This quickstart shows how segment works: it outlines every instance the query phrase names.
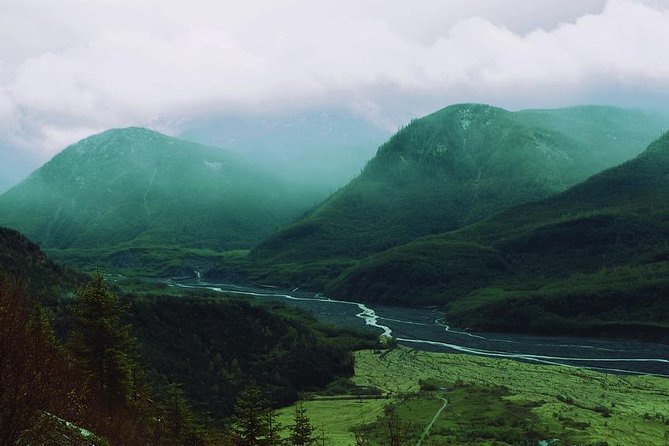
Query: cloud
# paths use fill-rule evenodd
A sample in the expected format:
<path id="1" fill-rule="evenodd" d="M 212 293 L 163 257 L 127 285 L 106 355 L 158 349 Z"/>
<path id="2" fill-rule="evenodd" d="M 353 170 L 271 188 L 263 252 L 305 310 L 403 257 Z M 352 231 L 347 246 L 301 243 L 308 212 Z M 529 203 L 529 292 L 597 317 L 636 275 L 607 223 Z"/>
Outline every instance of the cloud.
<path id="1" fill-rule="evenodd" d="M 497 1 L 470 0 L 405 2 L 381 0 L 326 0 L 315 2 L 304 0 L 236 2 L 198 0 L 193 2 L 106 0 L 69 0 L 47 3 L 29 0 L 4 2 L 0 14 L 0 140 L 45 157 L 80 137 L 112 126 L 143 125 L 176 132 L 180 122 L 209 110 L 245 110 L 319 103 L 350 107 L 380 120 L 398 111 L 384 109 L 405 106 L 411 114 L 437 101 L 484 100 L 511 107 L 529 104 L 548 106 L 587 99 L 591 91 L 609 90 L 614 103 L 616 90 L 669 92 L 669 39 L 669 6 L 666 1 L 597 0 Z M 421 104 L 396 98 L 432 98 Z"/>

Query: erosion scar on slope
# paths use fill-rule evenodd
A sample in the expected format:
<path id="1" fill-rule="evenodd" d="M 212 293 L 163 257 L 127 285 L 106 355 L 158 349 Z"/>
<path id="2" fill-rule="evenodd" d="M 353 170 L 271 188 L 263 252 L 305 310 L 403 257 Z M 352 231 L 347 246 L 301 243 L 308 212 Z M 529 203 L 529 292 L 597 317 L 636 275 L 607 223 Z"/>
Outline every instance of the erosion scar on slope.
<path id="1" fill-rule="evenodd" d="M 152 176 L 143 196 L 143 201 L 145 209 L 147 216 L 151 215 L 150 214 L 148 207 L 147 200 L 147 196 L 149 192 L 149 191 L 153 184 L 157 173 L 158 167 L 156 167 L 153 172 Z"/>

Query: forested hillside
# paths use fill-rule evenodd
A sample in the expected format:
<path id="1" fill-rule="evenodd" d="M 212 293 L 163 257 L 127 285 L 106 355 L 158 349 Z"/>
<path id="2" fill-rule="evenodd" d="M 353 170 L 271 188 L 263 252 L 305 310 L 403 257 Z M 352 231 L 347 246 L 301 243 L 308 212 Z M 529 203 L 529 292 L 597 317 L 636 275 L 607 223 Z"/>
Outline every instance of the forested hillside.
<path id="1" fill-rule="evenodd" d="M 199 445 L 235 442 L 231 428 L 240 394 L 250 388 L 257 388 L 268 408 L 293 403 L 302 391 L 322 389 L 332 381 L 353 374 L 352 350 L 377 346 L 377 336 L 325 326 L 307 314 L 276 304 L 264 306 L 255 302 L 199 293 L 179 292 L 151 284 L 144 286 L 153 292 L 127 293 L 105 281 L 98 273 L 91 278 L 59 266 L 44 255 L 38 247 L 14 230 L 0 229 L 0 380 L 0 444 L 57 444 L 63 435 L 79 445 L 91 440 L 100 445 Z"/>
<path id="2" fill-rule="evenodd" d="M 559 195 L 545 200 L 508 209 L 478 223 L 447 234 L 423 238 L 365 259 L 347 271 L 330 286 L 330 293 L 351 298 L 409 303 L 439 303 L 448 305 L 450 321 L 460 325 L 483 328 L 528 331 L 574 332 L 580 330 L 640 333 L 662 337 L 668 333 L 669 301 L 669 223 L 669 134 L 665 134 L 635 159 L 601 173 Z"/>
<path id="3" fill-rule="evenodd" d="M 0 279 L 13 280 L 18 282 L 31 293 L 43 297 L 62 292 L 70 291 L 84 283 L 88 279 L 85 275 L 64 267 L 50 260 L 41 250 L 38 246 L 18 232 L 8 228 L 0 227 Z"/>
<path id="4" fill-rule="evenodd" d="M 453 230 L 475 222 L 506 207 L 539 200 L 564 190 L 598 172 L 635 156 L 664 130 L 667 123 L 659 117 L 640 112 L 608 107 L 578 107 L 565 109 L 512 112 L 484 105 L 464 104 L 451 106 L 413 122 L 401 130 L 382 146 L 359 176 L 295 224 L 275 233 L 251 252 L 254 260 L 284 268 L 288 277 L 298 278 L 301 271 L 314 261 L 346 264 L 352 259 L 361 258 L 423 236 Z"/>
<path id="5" fill-rule="evenodd" d="M 129 311 L 129 319 L 142 346 L 142 355 L 157 382 L 182 382 L 184 393 L 198 412 L 210 414 L 218 419 L 231 416 L 238 393 L 250 386 L 258 386 L 273 405 L 284 405 L 294 402 L 300 392 L 322 388 L 335 379 L 353 375 L 352 349 L 376 346 L 375 336 L 324 326 L 307 314 L 291 311 L 281 305 L 272 308 L 260 306 L 249 301 L 190 297 L 179 298 L 161 297 L 133 299 Z"/>
<path id="6" fill-rule="evenodd" d="M 108 248 L 122 246 L 163 246 L 220 249 L 248 248 L 259 242 L 268 234 L 296 218 L 317 199 L 309 191 L 299 190 L 264 170 L 252 166 L 234 153 L 181 140 L 142 128 L 111 129 L 90 137 L 68 147 L 22 182 L 0 197 L 0 224 L 19 230 L 44 248 Z"/>

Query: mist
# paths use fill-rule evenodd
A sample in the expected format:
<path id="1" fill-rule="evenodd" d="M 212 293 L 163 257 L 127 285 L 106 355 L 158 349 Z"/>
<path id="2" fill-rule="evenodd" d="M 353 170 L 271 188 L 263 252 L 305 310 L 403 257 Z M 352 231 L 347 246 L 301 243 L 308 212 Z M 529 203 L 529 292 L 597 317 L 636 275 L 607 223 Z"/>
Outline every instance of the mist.
<path id="1" fill-rule="evenodd" d="M 660 55 L 669 53 L 669 4 L 665 1 L 644 0 L 532 1 L 425 1 L 413 6 L 409 16 L 403 2 L 322 2 L 317 6 L 308 1 L 258 2 L 248 6 L 203 0 L 187 7 L 179 2 L 70 2 L 46 6 L 38 2 L 4 2 L 0 22 L 0 146 L 5 147 L 3 162 L 13 166 L 0 168 L 0 190 L 17 181 L 66 146 L 92 134 L 116 127 L 139 126 L 245 152 L 290 174 L 323 177 L 329 188 L 354 175 L 383 138 L 362 135 L 368 130 L 387 136 L 410 120 L 457 102 L 480 102 L 511 109 L 548 108 L 593 103 L 666 111 L 669 100 L 669 64 Z M 263 129 L 266 122 L 287 123 L 331 113 L 344 115 L 333 128 L 351 136 L 333 136 L 332 144 L 309 139 L 307 129 L 302 137 L 260 136 L 253 131 L 241 136 L 229 131 L 232 122 Z M 332 157 L 336 144 L 342 144 L 339 156 Z M 296 170 L 294 159 L 306 167 Z M 329 167 L 318 168 L 315 158 Z"/>
<path id="2" fill-rule="evenodd" d="M 184 125 L 178 134 L 180 138 L 191 140 L 236 152 L 252 163 L 294 184 L 311 189 L 324 199 L 330 193 L 343 186 L 355 176 L 374 155 L 377 149 L 391 134 L 390 129 L 346 110 L 316 108 L 301 110 L 287 110 L 279 112 L 232 114 L 228 112 L 211 112 Z"/>

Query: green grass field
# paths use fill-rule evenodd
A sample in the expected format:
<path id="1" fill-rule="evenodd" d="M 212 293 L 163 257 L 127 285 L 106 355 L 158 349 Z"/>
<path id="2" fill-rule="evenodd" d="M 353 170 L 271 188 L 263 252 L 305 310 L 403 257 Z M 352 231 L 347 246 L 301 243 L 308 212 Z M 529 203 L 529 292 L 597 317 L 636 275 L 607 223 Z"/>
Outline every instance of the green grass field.
<path id="1" fill-rule="evenodd" d="M 392 395 L 393 399 L 304 401 L 304 405 L 315 427 L 324 426 L 330 445 L 354 445 L 353 428 L 367 431 L 372 444 L 383 444 L 382 423 L 375 420 L 384 417 L 384 406 L 393 403 L 401 420 L 413 426 L 408 444 L 414 444 L 441 405 L 440 397 L 446 398 L 449 403 L 423 442 L 424 446 L 449 444 L 474 445 L 536 444 L 536 438 L 559 439 L 558 445 L 630 445 L 648 446 L 669 444 L 669 379 L 641 376 L 616 376 L 558 366 L 541 366 L 465 355 L 434 353 L 399 348 L 382 354 L 369 350 L 356 352 L 356 374 L 353 380 L 357 385 L 378 387 Z M 280 411 L 281 423 L 291 424 L 292 407 Z M 420 381 L 431 383 L 431 391 L 421 391 Z"/>
<path id="2" fill-rule="evenodd" d="M 313 425 L 318 431 L 324 426 L 327 443 L 331 445 L 354 445 L 354 438 L 351 428 L 374 422 L 378 418 L 383 415 L 384 407 L 392 400 L 386 399 L 371 399 L 367 400 L 353 399 L 311 400 L 302 402 Z M 292 406 L 278 410 L 278 421 L 284 426 L 289 426 L 293 423 L 294 407 Z"/>

